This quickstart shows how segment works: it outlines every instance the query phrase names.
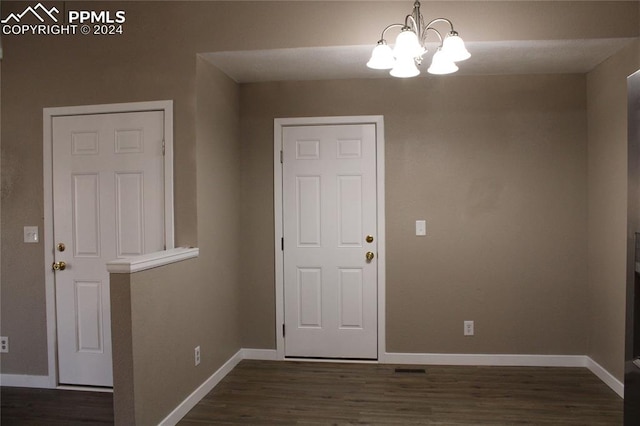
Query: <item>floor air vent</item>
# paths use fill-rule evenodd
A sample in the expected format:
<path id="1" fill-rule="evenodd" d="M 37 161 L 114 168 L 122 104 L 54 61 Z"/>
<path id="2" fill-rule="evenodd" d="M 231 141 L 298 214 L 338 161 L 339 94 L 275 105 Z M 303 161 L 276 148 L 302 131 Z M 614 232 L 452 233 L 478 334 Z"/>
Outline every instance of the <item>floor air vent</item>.
<path id="1" fill-rule="evenodd" d="M 396 368 L 395 371 L 395 373 L 409 374 L 426 374 L 425 369 L 421 369 L 403 368 Z"/>

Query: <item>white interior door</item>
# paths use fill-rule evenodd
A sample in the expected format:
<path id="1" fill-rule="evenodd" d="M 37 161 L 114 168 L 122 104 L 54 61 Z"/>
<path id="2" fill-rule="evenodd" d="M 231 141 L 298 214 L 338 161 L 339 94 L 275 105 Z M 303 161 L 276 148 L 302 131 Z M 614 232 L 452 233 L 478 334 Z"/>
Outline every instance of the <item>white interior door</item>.
<path id="1" fill-rule="evenodd" d="M 377 227 L 376 172 L 376 133 L 374 124 L 347 124 L 349 125 L 293 126 L 283 128 L 283 192 L 285 357 L 302 357 L 377 359 L 377 242 L 375 232 Z M 367 252 L 374 257 L 367 260 Z"/>
<path id="2" fill-rule="evenodd" d="M 163 250 L 165 245 L 164 198 L 164 111 L 142 112 L 67 116 L 53 117 L 53 176 L 55 267 L 59 268 L 55 274 L 58 356 L 58 380 L 60 384 L 102 386 L 111 387 L 113 383 L 110 316 L 109 275 L 105 264 L 113 259 Z"/>

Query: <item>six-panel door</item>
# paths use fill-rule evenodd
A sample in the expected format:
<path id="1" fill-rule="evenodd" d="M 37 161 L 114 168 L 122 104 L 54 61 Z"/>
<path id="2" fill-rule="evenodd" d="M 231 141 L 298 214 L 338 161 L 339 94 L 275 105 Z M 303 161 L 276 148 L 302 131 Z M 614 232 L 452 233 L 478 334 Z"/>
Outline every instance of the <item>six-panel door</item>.
<path id="1" fill-rule="evenodd" d="M 375 124 L 354 125 L 292 126 L 283 128 L 283 194 L 285 333 L 285 355 L 289 357 L 308 357 L 377 359 L 377 267 L 375 231 L 377 227 L 376 172 L 376 153 Z"/>
<path id="2" fill-rule="evenodd" d="M 164 215 L 164 161 L 163 157 L 164 115 L 162 111 L 139 112 L 53 117 L 53 178 L 55 263 L 65 262 L 65 269 L 55 272 L 59 384 L 102 386 L 112 387 L 112 359 L 109 290 L 109 275 L 105 266 L 109 260 L 163 250 L 165 242 Z"/>

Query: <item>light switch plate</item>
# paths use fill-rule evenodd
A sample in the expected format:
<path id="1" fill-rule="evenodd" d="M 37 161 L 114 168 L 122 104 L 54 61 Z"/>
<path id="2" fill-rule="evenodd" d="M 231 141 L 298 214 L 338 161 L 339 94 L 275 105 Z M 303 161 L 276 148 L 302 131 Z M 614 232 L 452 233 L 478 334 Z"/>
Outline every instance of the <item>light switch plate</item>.
<path id="1" fill-rule="evenodd" d="M 38 243 L 39 241 L 39 234 L 38 227 L 36 226 L 24 226 L 24 243 Z"/>
<path id="2" fill-rule="evenodd" d="M 417 220 L 416 223 L 416 236 L 426 236 L 426 221 L 424 220 Z"/>

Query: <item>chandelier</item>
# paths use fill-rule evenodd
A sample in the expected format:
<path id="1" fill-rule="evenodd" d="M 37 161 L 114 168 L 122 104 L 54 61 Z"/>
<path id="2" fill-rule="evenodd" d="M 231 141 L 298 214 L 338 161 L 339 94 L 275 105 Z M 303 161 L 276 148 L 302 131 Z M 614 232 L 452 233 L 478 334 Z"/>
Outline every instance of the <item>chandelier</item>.
<path id="1" fill-rule="evenodd" d="M 471 56 L 458 34 L 454 29 L 451 21 L 445 18 L 435 18 L 426 25 L 420 10 L 420 1 L 416 0 L 413 7 L 413 12 L 406 16 L 404 24 L 392 24 L 383 29 L 381 38 L 373 50 L 372 55 L 367 64 L 368 68 L 390 70 L 390 74 L 395 77 L 405 78 L 417 76 L 421 73 L 417 66 L 421 64 L 423 55 L 427 52 L 425 42 L 429 32 L 435 33 L 440 40 L 440 44 L 433 56 L 428 72 L 432 74 L 449 74 L 458 71 L 457 62 L 467 59 Z M 386 43 L 385 34 L 389 29 L 397 27 L 401 28 L 393 49 Z M 444 38 L 441 33 L 432 26 L 438 23 L 448 23 L 450 30 Z"/>

